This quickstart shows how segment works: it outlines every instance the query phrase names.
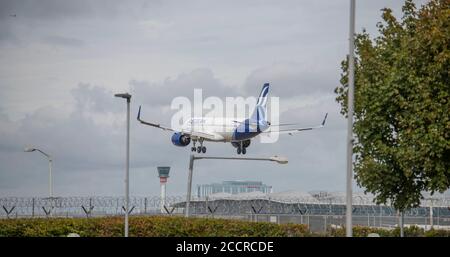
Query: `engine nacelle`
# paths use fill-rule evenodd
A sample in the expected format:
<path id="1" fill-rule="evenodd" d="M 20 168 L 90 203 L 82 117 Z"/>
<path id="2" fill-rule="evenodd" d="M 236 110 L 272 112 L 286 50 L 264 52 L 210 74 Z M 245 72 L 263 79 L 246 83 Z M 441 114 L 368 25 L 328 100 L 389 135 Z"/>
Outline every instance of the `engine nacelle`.
<path id="1" fill-rule="evenodd" d="M 177 132 L 173 134 L 171 138 L 172 143 L 176 146 L 184 147 L 190 144 L 191 138 L 187 136 L 180 133 L 181 132 Z"/>
<path id="2" fill-rule="evenodd" d="M 250 145 L 251 141 L 252 140 L 246 140 L 242 142 L 242 146 L 245 148 L 246 148 Z M 231 142 L 232 145 L 236 148 L 238 148 L 240 146 L 240 142 Z"/>

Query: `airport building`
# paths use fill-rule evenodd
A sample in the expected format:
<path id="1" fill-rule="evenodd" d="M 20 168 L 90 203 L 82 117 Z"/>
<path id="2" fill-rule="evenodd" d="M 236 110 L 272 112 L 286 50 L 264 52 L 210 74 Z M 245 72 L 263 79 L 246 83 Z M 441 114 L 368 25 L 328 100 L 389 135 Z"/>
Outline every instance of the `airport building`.
<path id="1" fill-rule="evenodd" d="M 325 231 L 331 226 L 345 226 L 346 202 L 346 193 L 317 191 L 309 192 L 289 191 L 273 193 L 255 192 L 232 194 L 221 193 L 211 194 L 206 198 L 202 197 L 192 199 L 190 205 L 190 215 L 195 216 L 211 216 L 243 219 L 255 221 L 261 221 L 281 223 L 288 223 L 307 224 L 311 231 Z M 425 194 L 420 206 L 404 211 L 404 222 L 406 226 L 416 225 L 426 229 L 435 228 L 450 229 L 450 197 L 446 195 L 429 195 Z M 390 205 L 375 205 L 374 195 L 367 195 L 361 192 L 353 192 L 353 225 L 393 228 L 398 226 L 400 212 Z M 186 204 L 184 200 L 170 205 L 183 212 Z"/>
<path id="2" fill-rule="evenodd" d="M 260 181 L 224 181 L 221 183 L 217 183 L 198 185 L 197 188 L 197 197 L 205 197 L 210 195 L 219 193 L 232 194 L 236 194 L 256 192 L 260 192 L 264 194 L 272 193 L 272 187 L 264 184 Z"/>

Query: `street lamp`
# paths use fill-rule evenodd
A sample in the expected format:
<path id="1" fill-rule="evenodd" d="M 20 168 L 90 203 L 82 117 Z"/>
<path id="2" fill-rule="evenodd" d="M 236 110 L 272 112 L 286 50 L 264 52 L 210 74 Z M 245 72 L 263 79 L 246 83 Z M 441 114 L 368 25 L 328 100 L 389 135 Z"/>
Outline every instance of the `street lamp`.
<path id="1" fill-rule="evenodd" d="M 279 164 L 287 164 L 289 160 L 285 157 L 278 156 L 274 156 L 267 158 L 262 158 L 240 157 L 225 157 L 203 156 L 194 156 L 192 153 L 190 156 L 189 169 L 188 182 L 187 195 L 185 213 L 185 217 L 189 217 L 189 212 L 191 196 L 192 181 L 193 169 L 193 165 L 195 160 L 206 159 L 230 160 L 235 160 L 266 161 L 271 161 L 276 162 Z"/>
<path id="2" fill-rule="evenodd" d="M 348 80 L 348 113 L 347 138 L 347 157 L 346 190 L 346 237 L 352 237 L 352 193 L 353 163 L 352 159 L 353 155 L 353 120 L 354 98 L 354 42 L 355 20 L 355 0 L 350 0 L 350 9 L 349 44 L 349 53 Z"/>
<path id="3" fill-rule="evenodd" d="M 118 97 L 123 98 L 127 100 L 127 125 L 126 146 L 126 166 L 125 187 L 125 229 L 124 227 L 125 233 L 125 237 L 128 237 L 128 228 L 129 202 L 129 145 L 130 123 L 130 105 L 131 95 L 127 93 L 124 93 L 120 94 L 115 94 L 115 97 Z"/>
<path id="4" fill-rule="evenodd" d="M 48 158 L 49 164 L 49 197 L 52 198 L 53 196 L 53 191 L 52 174 L 52 157 L 48 154 L 39 149 L 30 147 L 25 147 L 24 150 L 26 152 L 32 152 L 37 151 L 41 153 Z"/>

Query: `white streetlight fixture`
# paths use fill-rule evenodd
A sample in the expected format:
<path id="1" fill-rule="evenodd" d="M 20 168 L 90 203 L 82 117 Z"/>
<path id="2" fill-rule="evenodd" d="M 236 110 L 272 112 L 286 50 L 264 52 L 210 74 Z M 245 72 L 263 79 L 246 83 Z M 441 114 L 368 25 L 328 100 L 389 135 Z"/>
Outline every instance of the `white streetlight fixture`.
<path id="1" fill-rule="evenodd" d="M 125 220 L 124 231 L 125 237 L 128 237 L 129 226 L 128 222 L 129 210 L 129 146 L 130 124 L 130 107 L 131 95 L 127 93 L 122 93 L 124 94 L 115 94 L 115 97 L 118 97 L 123 98 L 127 100 L 127 125 L 126 146 L 126 166 L 125 187 Z"/>
<path id="2" fill-rule="evenodd" d="M 26 152 L 32 152 L 37 151 L 41 153 L 48 158 L 49 164 L 49 197 L 52 198 L 53 196 L 53 190 L 52 173 L 52 159 L 51 155 L 50 155 L 39 149 L 31 147 L 25 147 L 24 150 Z"/>
<path id="3" fill-rule="evenodd" d="M 352 165 L 353 163 L 352 159 L 353 155 L 353 120 L 354 98 L 354 42 L 355 20 L 355 0 L 350 0 L 350 15 L 349 38 L 348 80 L 348 109 L 347 142 L 347 157 L 346 192 L 346 237 L 352 237 L 352 187 L 353 169 Z"/>
<path id="4" fill-rule="evenodd" d="M 276 162 L 279 164 L 287 164 L 289 160 L 285 157 L 278 156 L 274 156 L 267 158 L 262 158 L 240 157 L 225 157 L 203 156 L 195 156 L 192 154 L 190 155 L 189 170 L 188 181 L 187 194 L 185 212 L 185 217 L 189 217 L 189 212 L 191 196 L 192 181 L 193 171 L 193 165 L 195 160 L 206 159 L 230 160 L 237 160 L 258 161 L 271 161 Z"/>

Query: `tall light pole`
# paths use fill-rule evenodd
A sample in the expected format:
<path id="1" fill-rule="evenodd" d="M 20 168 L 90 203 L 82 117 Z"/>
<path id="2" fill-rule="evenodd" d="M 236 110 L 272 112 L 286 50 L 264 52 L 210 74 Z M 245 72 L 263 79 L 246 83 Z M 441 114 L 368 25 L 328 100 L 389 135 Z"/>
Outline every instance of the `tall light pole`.
<path id="1" fill-rule="evenodd" d="M 348 86 L 348 113 L 347 148 L 347 166 L 346 189 L 346 237 L 352 237 L 352 185 L 353 171 L 352 167 L 353 147 L 353 126 L 354 92 L 354 44 L 355 22 L 355 0 L 350 0 L 350 16 L 349 39 L 349 45 Z"/>
<path id="2" fill-rule="evenodd" d="M 190 156 L 189 168 L 188 181 L 187 194 L 185 212 L 185 217 L 189 217 L 189 212 L 191 196 L 192 181 L 193 169 L 193 165 L 195 160 L 204 159 L 208 159 L 229 160 L 239 160 L 268 161 L 272 161 L 276 162 L 280 164 L 286 164 L 288 163 L 288 159 L 284 157 L 275 156 L 268 158 L 257 158 L 235 157 L 224 157 L 202 156 L 194 156 L 192 153 Z"/>
<path id="3" fill-rule="evenodd" d="M 129 146 L 130 124 L 130 107 L 131 95 L 127 93 L 122 93 L 124 94 L 115 94 L 115 97 L 118 97 L 123 98 L 127 100 L 127 125 L 126 146 L 126 166 L 125 187 L 125 224 L 124 231 L 125 237 L 128 237 L 129 223 L 128 225 L 129 205 Z"/>
<path id="4" fill-rule="evenodd" d="M 52 198 L 53 196 L 53 190 L 52 173 L 52 159 L 51 155 L 50 155 L 39 149 L 31 147 L 25 147 L 24 150 L 26 152 L 32 152 L 37 151 L 41 153 L 48 158 L 49 164 L 49 197 Z"/>

